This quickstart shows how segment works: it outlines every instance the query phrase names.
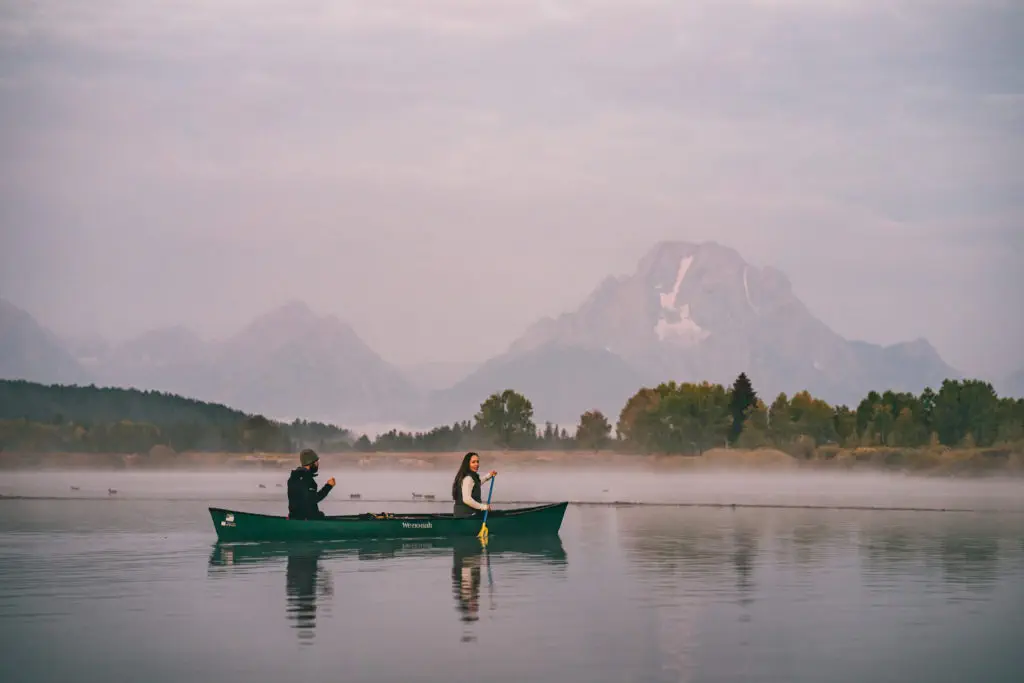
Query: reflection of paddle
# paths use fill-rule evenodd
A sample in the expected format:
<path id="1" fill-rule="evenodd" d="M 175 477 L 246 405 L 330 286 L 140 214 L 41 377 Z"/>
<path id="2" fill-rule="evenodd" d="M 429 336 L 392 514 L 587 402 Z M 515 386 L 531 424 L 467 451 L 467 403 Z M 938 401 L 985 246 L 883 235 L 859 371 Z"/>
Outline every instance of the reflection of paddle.
<path id="1" fill-rule="evenodd" d="M 485 546 L 487 541 L 489 532 L 487 528 L 486 521 L 489 511 L 491 500 L 491 496 L 493 492 L 494 481 L 497 475 L 494 475 L 491 479 L 487 502 L 487 508 L 485 511 L 482 527 L 477 536 L 481 539 L 482 542 Z"/>
<path id="2" fill-rule="evenodd" d="M 493 580 L 491 572 L 490 551 L 486 549 L 486 543 L 484 543 L 485 548 L 484 553 L 486 556 L 486 561 L 488 578 L 489 592 L 489 610 L 494 610 L 493 597 Z"/>

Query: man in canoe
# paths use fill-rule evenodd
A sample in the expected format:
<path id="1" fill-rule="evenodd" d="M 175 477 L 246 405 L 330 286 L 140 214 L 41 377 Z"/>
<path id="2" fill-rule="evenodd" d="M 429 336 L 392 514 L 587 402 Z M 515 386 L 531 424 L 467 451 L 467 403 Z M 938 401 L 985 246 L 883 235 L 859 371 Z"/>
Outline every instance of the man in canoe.
<path id="1" fill-rule="evenodd" d="M 306 448 L 300 452 L 300 466 L 291 472 L 288 482 L 288 499 L 289 509 L 288 518 L 303 520 L 323 519 L 326 515 L 318 509 L 318 503 L 326 497 L 335 484 L 335 480 L 332 476 L 318 492 L 315 480 L 318 470 L 319 456 L 311 449 Z"/>
<path id="2" fill-rule="evenodd" d="M 494 469 L 482 479 L 478 474 L 479 464 L 479 455 L 474 452 L 468 452 L 464 457 L 452 485 L 452 496 L 454 501 L 454 517 L 470 517 L 479 515 L 483 511 L 490 508 L 487 504 L 481 502 L 481 483 L 485 482 L 497 474 Z"/>

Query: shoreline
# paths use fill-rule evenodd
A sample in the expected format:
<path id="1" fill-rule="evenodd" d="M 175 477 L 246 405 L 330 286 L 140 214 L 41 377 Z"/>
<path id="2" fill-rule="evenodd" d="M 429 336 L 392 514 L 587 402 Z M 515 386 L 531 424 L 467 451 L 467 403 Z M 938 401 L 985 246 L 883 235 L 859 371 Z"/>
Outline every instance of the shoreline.
<path id="1" fill-rule="evenodd" d="M 773 448 L 747 449 L 715 448 L 698 455 L 631 454 L 612 451 L 480 451 L 482 470 L 579 469 L 670 471 L 740 470 L 745 471 L 828 471 L 887 472 L 915 476 L 1012 477 L 1024 476 L 1024 446 L 1015 445 L 975 449 L 865 447 L 853 449 L 820 447 L 804 459 Z M 165 447 L 141 454 L 58 452 L 0 452 L 0 471 L 93 470 L 159 470 L 163 471 L 260 470 L 288 471 L 298 465 L 297 453 L 174 452 Z M 322 469 L 374 471 L 379 470 L 456 470 L 465 451 L 449 452 L 348 452 L 320 454 Z"/>

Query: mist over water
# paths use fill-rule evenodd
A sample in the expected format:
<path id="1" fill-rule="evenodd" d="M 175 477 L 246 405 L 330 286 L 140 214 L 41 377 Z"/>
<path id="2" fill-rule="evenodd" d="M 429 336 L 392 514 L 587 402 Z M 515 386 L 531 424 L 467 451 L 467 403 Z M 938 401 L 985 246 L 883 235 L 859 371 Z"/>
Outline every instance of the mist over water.
<path id="1" fill-rule="evenodd" d="M 1024 512 L 1024 478 L 959 478 L 919 477 L 888 473 L 848 473 L 797 471 L 654 471 L 547 466 L 501 469 L 495 483 L 493 502 L 497 505 L 564 501 L 592 504 L 611 503 L 654 504 L 902 508 Z M 0 496 L 124 499 L 199 500 L 226 498 L 258 505 L 263 509 L 286 508 L 287 470 L 191 472 L 98 471 L 94 470 L 61 471 L 49 470 L 42 472 L 0 472 Z M 321 483 L 334 476 L 338 484 L 321 506 L 328 514 L 352 494 L 359 494 L 361 504 L 390 503 L 390 509 L 408 502 L 413 510 L 450 511 L 452 471 L 403 469 L 366 471 L 324 466 L 318 478 Z M 413 498 L 414 493 L 435 495 L 435 503 Z"/>
<path id="2" fill-rule="evenodd" d="M 489 680 L 872 682 L 876 681 L 1024 681 L 1024 657 L 1017 641 L 1024 630 L 1024 519 L 1020 506 L 1020 483 L 1008 480 L 930 480 L 887 475 L 722 472 L 693 474 L 548 470 L 500 472 L 493 495 L 504 506 L 512 498 L 634 497 L 647 502 L 713 500 L 718 496 L 772 504 L 828 500 L 854 504 L 904 501 L 951 507 L 954 501 L 987 512 L 588 505 L 570 505 L 558 539 L 492 539 L 486 552 L 475 542 L 416 540 L 291 544 L 217 544 L 207 505 L 280 514 L 286 509 L 285 472 L 30 472 L 0 474 L 0 505 L 0 680 L 8 682 L 63 680 L 230 681 L 330 680 L 415 681 Z M 337 477 L 339 486 L 322 504 L 327 513 L 448 510 L 449 472 L 323 471 L 320 478 Z M 437 494 L 435 503 L 415 502 L 413 492 Z"/>

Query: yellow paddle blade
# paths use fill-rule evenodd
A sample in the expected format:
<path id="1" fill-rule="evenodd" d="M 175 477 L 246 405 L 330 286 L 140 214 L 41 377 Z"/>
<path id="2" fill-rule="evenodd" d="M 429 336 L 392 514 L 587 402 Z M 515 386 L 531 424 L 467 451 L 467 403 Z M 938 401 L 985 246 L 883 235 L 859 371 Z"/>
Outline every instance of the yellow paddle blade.
<path id="1" fill-rule="evenodd" d="M 487 528 L 486 523 L 484 523 L 478 535 L 479 538 L 486 539 L 489 533 L 489 532 Z"/>

